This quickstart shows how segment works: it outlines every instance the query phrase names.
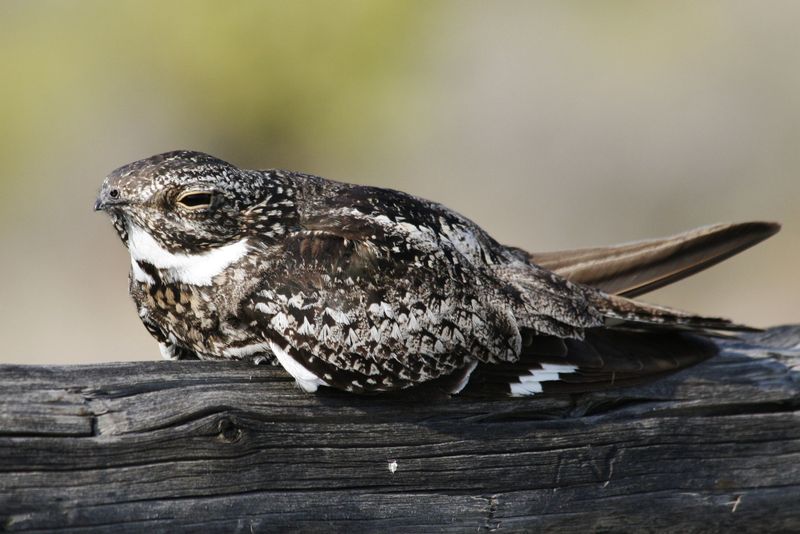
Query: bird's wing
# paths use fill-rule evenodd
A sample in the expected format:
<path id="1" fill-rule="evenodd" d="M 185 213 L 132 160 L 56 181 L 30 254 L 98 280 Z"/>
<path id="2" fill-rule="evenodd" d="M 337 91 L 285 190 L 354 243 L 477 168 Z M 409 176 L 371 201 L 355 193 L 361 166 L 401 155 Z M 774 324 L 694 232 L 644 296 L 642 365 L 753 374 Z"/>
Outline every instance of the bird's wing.
<path id="1" fill-rule="evenodd" d="M 745 223 L 712 225 L 665 238 L 642 241 L 614 246 L 529 254 L 530 261 L 544 268 L 555 272 L 571 281 L 591 286 L 608 293 L 631 297 L 643 294 L 679 280 L 712 266 L 766 239 L 779 231 L 781 225 L 768 222 L 749 222 Z"/>
<path id="2" fill-rule="evenodd" d="M 504 307 L 492 304 L 492 295 L 499 291 L 493 278 L 462 259 L 448 241 L 439 241 L 434 233 L 414 226 L 390 223 L 346 210 L 303 219 L 303 228 L 286 237 L 273 254 L 258 288 L 244 300 L 241 315 L 251 329 L 258 331 L 286 369 L 309 391 L 323 384 L 361 393 L 400 389 L 446 376 L 474 365 L 477 360 L 509 360 L 517 358 L 521 335 Z"/>

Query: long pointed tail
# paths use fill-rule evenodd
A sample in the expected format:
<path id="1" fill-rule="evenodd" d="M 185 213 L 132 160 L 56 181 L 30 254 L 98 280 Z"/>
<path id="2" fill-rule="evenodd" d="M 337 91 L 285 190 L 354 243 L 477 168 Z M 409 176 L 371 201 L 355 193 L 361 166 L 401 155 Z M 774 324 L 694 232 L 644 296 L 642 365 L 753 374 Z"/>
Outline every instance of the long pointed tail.
<path id="1" fill-rule="evenodd" d="M 744 331 L 753 329 L 721 318 L 705 317 L 629 299 L 701 271 L 754 245 L 776 233 L 780 228 L 779 224 L 762 222 L 708 226 L 670 237 L 608 247 L 530 254 L 531 261 L 572 281 L 596 289 L 586 293 L 592 304 L 606 319 L 605 326 L 586 329 L 584 339 L 562 339 L 523 329 L 524 346 L 519 360 L 513 363 L 478 364 L 470 378 L 465 393 L 522 396 L 544 393 L 573 393 L 639 384 L 693 365 L 713 356 L 719 351 L 711 338 L 727 331 Z"/>

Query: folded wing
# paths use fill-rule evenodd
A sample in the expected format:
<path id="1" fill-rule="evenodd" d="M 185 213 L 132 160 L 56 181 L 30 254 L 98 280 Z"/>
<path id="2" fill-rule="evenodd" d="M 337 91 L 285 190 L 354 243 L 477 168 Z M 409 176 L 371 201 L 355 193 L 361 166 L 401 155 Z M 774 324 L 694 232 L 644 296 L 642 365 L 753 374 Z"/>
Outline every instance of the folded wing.
<path id="1" fill-rule="evenodd" d="M 712 225 L 665 238 L 634 242 L 615 246 L 537 253 L 529 254 L 530 261 L 556 273 L 571 281 L 591 286 L 607 293 L 630 297 L 634 297 L 659 288 L 701 271 L 753 246 L 778 232 L 780 224 L 768 222 L 747 222 L 743 223 Z"/>

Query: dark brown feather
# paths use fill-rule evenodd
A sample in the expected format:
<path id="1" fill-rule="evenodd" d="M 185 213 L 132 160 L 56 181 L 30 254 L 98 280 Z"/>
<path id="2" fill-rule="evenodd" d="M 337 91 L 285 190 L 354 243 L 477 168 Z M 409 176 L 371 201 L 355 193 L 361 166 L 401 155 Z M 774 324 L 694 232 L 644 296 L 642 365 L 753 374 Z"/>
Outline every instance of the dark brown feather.
<path id="1" fill-rule="evenodd" d="M 662 306 L 650 304 L 617 295 L 598 293 L 591 296 L 592 302 L 606 319 L 606 326 L 612 328 L 634 329 L 639 328 L 681 330 L 713 335 L 716 331 L 754 331 L 759 330 L 745 325 L 734 323 L 725 318 L 702 316 Z"/>
<path id="2" fill-rule="evenodd" d="M 685 332 L 665 331 L 632 332 L 599 328 L 587 330 L 584 340 L 566 339 L 567 354 L 544 356 L 537 350 L 525 350 L 519 361 L 512 364 L 478 364 L 464 393 L 472 395 L 495 395 L 499 393 L 510 394 L 510 386 L 521 381 L 520 377 L 542 368 L 543 364 L 572 365 L 578 368 L 574 373 L 559 373 L 558 380 L 541 381 L 542 392 L 546 394 L 573 393 L 641 384 L 701 362 L 715 355 L 719 350 L 710 340 Z M 537 345 L 538 338 L 534 338 L 533 346 Z"/>
<path id="3" fill-rule="evenodd" d="M 710 267 L 762 241 L 778 232 L 780 224 L 768 222 L 749 222 L 734 224 L 719 224 L 705 227 L 665 238 L 641 241 L 614 246 L 529 254 L 529 258 L 533 263 L 555 272 L 571 281 L 591 286 L 608 293 L 634 297 L 667 285 Z"/>

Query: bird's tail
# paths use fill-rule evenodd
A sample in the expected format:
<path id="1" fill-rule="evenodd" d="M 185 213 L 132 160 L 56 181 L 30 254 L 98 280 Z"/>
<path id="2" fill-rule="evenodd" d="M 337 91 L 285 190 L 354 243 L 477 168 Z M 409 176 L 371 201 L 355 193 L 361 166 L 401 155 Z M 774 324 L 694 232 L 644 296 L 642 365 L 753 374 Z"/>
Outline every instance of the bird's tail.
<path id="1" fill-rule="evenodd" d="M 711 357 L 717 353 L 717 346 L 708 339 L 688 332 L 674 331 L 631 331 L 600 328 L 586 330 L 584 339 L 562 339 L 549 336 L 528 336 L 520 359 L 512 364 L 479 364 L 471 376 L 464 394 L 527 396 L 541 394 L 578 393 L 602 389 L 637 385 L 693 365 Z"/>
<path id="2" fill-rule="evenodd" d="M 773 235 L 781 228 L 775 223 L 753 222 L 710 226 L 666 238 L 609 247 L 535 254 L 530 255 L 531 261 L 572 281 L 595 288 L 586 296 L 605 319 L 605 326 L 586 329 L 584 339 L 561 339 L 557 337 L 538 335 L 532 330 L 523 329 L 523 347 L 520 359 L 513 363 L 480 363 L 471 375 L 466 393 L 493 394 L 503 393 L 518 396 L 546 393 L 572 393 L 639 384 L 698 363 L 716 354 L 719 350 L 711 338 L 727 333 L 754 329 L 720 318 L 706 317 L 627 299 L 674 282 L 713 265 Z"/>

